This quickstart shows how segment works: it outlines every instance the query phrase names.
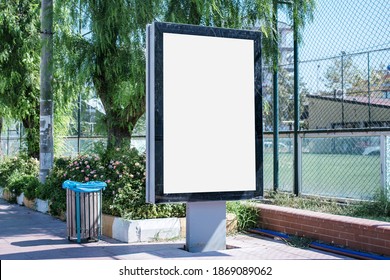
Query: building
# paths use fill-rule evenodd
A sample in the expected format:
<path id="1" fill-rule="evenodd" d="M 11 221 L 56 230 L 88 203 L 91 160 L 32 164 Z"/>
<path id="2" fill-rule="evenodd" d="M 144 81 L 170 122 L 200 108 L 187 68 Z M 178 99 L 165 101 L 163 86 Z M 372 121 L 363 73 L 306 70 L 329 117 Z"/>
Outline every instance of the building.
<path id="1" fill-rule="evenodd" d="M 325 130 L 343 128 L 347 129 L 352 128 L 371 128 L 390 127 L 390 98 L 372 98 L 356 96 L 346 96 L 342 97 L 338 96 L 329 96 L 311 95 L 307 95 L 308 107 L 308 115 L 306 121 L 309 130 L 327 129 Z"/>

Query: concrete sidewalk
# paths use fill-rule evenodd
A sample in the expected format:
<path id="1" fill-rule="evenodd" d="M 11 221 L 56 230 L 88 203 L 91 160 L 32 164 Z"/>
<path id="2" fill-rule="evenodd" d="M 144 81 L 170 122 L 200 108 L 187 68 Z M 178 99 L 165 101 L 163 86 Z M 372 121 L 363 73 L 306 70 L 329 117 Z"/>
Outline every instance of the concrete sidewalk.
<path id="1" fill-rule="evenodd" d="M 113 260 L 131 260 L 170 259 L 225 260 L 323 260 L 352 259 L 347 257 L 312 249 L 302 249 L 289 246 L 283 242 L 256 235 L 239 234 L 227 237 L 227 244 L 229 249 L 219 251 L 200 253 L 191 253 L 184 250 L 185 240 L 180 240 L 167 242 L 137 243 L 128 244 L 103 236 L 100 241 L 80 244 L 68 241 L 66 231 L 66 223 L 53 217 L 16 204 L 11 204 L 0 198 L 0 260 L 33 260 L 64 259 Z"/>

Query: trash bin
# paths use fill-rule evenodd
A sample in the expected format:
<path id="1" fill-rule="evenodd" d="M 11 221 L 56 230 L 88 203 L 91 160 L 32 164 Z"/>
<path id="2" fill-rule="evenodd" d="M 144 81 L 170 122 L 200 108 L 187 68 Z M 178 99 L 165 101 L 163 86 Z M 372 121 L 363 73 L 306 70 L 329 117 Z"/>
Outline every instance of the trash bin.
<path id="1" fill-rule="evenodd" d="M 62 187 L 66 189 L 67 201 L 67 212 L 66 216 L 67 224 L 67 232 L 69 240 L 77 240 L 77 243 L 93 241 L 97 241 L 100 239 L 102 227 L 102 190 L 107 186 L 105 182 L 93 181 L 84 183 L 68 180 L 63 183 Z"/>

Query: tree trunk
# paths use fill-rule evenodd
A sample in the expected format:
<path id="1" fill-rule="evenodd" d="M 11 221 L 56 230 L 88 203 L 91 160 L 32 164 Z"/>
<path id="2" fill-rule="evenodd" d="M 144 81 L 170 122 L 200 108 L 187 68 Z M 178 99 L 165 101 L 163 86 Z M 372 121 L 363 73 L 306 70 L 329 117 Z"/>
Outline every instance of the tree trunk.
<path id="1" fill-rule="evenodd" d="M 41 183 L 45 182 L 46 178 L 53 166 L 53 97 L 51 85 L 53 69 L 53 63 L 52 59 L 53 55 L 53 35 L 52 31 L 53 25 L 53 0 L 42 0 L 41 5 L 41 39 L 42 43 L 40 73 L 40 171 L 39 178 Z"/>
<path id="2" fill-rule="evenodd" d="M 116 109 L 113 99 L 113 93 L 109 91 L 115 87 L 112 83 L 106 79 L 105 72 L 106 70 L 104 66 L 104 55 L 98 55 L 96 59 L 96 64 L 102 66 L 98 68 L 100 68 L 100 72 L 95 74 L 93 78 L 93 82 L 96 89 L 96 92 L 102 103 L 105 109 L 106 113 L 106 118 L 105 120 L 107 128 L 107 151 L 114 149 L 126 146 L 130 146 L 132 131 L 135 125 L 138 120 L 142 115 L 144 113 L 142 109 L 135 113 L 125 121 L 123 121 L 123 114 Z"/>
<path id="3" fill-rule="evenodd" d="M 110 111 L 107 120 L 108 135 L 107 142 L 107 149 L 109 150 L 114 148 L 118 148 L 126 146 L 129 147 L 131 143 L 132 132 L 138 120 L 143 114 L 138 114 L 134 115 L 128 119 L 126 123 L 121 123 L 117 121 L 122 119 L 117 112 Z"/>

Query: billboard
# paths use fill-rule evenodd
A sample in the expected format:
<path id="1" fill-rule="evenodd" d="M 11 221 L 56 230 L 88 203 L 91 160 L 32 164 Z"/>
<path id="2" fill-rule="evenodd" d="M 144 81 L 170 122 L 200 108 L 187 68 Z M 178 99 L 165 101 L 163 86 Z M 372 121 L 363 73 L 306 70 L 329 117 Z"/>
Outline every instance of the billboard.
<path id="1" fill-rule="evenodd" d="M 262 116 L 261 93 L 261 33 L 254 31 L 227 29 L 157 22 L 147 26 L 147 201 L 153 203 L 245 199 L 261 196 L 263 187 L 262 170 Z"/>

